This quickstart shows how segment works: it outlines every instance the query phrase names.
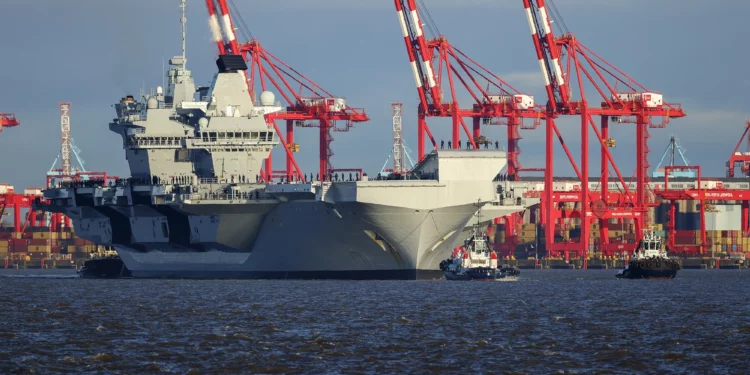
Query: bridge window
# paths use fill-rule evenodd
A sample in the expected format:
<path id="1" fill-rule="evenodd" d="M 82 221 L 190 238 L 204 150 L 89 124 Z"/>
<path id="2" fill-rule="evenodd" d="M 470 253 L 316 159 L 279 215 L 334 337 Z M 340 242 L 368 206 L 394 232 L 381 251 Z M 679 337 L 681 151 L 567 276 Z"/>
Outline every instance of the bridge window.
<path id="1" fill-rule="evenodd" d="M 211 132 L 209 133 L 210 137 L 210 142 L 216 142 L 217 138 L 217 133 L 215 132 Z"/>
<path id="2" fill-rule="evenodd" d="M 250 139 L 250 132 L 243 132 L 242 134 L 242 138 L 246 139 Z"/>

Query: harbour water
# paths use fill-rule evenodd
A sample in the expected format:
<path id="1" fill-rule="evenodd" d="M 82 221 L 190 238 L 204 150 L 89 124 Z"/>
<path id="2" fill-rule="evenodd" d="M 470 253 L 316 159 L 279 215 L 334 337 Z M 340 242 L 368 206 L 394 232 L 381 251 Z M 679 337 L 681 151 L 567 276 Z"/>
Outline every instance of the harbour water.
<path id="1" fill-rule="evenodd" d="M 0 374 L 92 373 L 257 374 L 305 374 L 588 373 L 716 373 L 744 373 L 750 360 L 750 272 L 743 270 L 682 270 L 674 281 L 616 280 L 613 271 L 524 271 L 517 282 L 379 281 L 322 281 L 100 280 L 75 279 L 70 271 L 1 270 L 0 279 Z"/>

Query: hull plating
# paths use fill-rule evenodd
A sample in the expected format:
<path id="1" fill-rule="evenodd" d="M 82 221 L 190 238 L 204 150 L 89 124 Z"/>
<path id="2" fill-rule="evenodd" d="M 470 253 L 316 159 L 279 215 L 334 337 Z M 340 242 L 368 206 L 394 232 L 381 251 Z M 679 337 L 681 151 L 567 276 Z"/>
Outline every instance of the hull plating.
<path id="1" fill-rule="evenodd" d="M 131 227 L 141 232 L 140 239 L 131 238 L 132 243 L 113 243 L 128 268 L 137 277 L 218 278 L 333 278 L 356 279 L 399 279 L 440 278 L 439 261 L 449 257 L 464 227 L 476 211 L 476 206 L 472 204 L 428 210 L 420 210 L 364 203 L 348 203 L 333 205 L 313 201 L 266 205 L 252 204 L 205 207 L 185 205 L 177 214 L 161 215 L 153 208 L 145 206 L 119 212 L 127 217 Z M 84 237 L 105 239 L 113 237 L 109 214 L 89 214 L 77 220 Z M 174 221 L 189 223 L 189 228 L 178 234 Z M 508 207 L 508 214 L 519 209 Z M 145 239 L 143 232 L 150 234 Z"/>

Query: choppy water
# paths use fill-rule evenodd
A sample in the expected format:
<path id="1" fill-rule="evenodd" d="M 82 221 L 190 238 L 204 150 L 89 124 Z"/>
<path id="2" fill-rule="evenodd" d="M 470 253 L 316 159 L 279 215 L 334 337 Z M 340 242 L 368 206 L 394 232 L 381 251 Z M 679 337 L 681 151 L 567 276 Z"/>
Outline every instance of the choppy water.
<path id="1" fill-rule="evenodd" d="M 0 374 L 27 373 L 71 373 L 288 374 L 346 373 L 361 374 L 528 373 L 747 373 L 750 360 L 750 271 L 684 270 L 675 280 L 659 281 L 615 280 L 613 271 L 523 271 L 518 282 L 376 281 L 199 281 L 177 280 L 86 280 L 65 278 L 69 273 L 47 278 L 53 271 L 0 271 Z"/>

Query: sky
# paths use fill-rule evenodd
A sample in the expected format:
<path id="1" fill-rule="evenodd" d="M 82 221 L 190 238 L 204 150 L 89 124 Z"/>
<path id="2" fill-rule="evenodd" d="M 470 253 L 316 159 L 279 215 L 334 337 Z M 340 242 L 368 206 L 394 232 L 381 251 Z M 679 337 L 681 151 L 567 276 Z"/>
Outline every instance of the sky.
<path id="1" fill-rule="evenodd" d="M 89 171 L 103 171 L 126 178 L 129 174 L 120 136 L 107 130 L 115 113 L 112 105 L 122 97 L 163 84 L 162 62 L 181 52 L 179 0 L 0 0 L 0 44 L 4 52 L 0 64 L 0 112 L 15 113 L 23 125 L 0 132 L 0 183 L 9 183 L 19 188 L 41 186 L 60 149 L 59 102 L 71 102 L 71 134 Z M 680 140 L 692 165 L 700 164 L 705 175 L 724 176 L 726 161 L 743 131 L 745 120 L 750 117 L 750 74 L 746 74 L 750 55 L 744 43 L 750 35 L 745 26 L 750 2 L 737 0 L 556 0 L 556 4 L 569 30 L 584 44 L 653 91 L 663 93 L 666 102 L 682 104 L 689 116 L 674 120 L 664 129 L 653 129 L 649 141 L 651 166 L 656 166 L 672 134 Z M 234 0 L 251 32 L 272 53 L 354 107 L 364 107 L 372 119 L 346 132 L 334 132 L 332 164 L 337 168 L 362 168 L 371 175 L 379 172 L 391 150 L 391 102 L 404 102 L 404 138 L 409 148 L 416 151 L 416 90 L 392 0 Z M 452 44 L 525 93 L 533 94 L 540 104 L 547 100 L 521 0 L 423 0 L 440 31 Z M 209 84 L 216 71 L 216 48 L 210 37 L 204 0 L 188 0 L 187 29 L 188 64 L 198 84 Z M 622 174 L 628 179 L 634 171 L 634 125 L 620 124 L 611 127 L 618 146 L 611 150 Z M 528 168 L 544 167 L 544 131 L 540 129 L 523 131 L 521 163 Z M 317 129 L 297 129 L 296 141 L 302 146 L 296 157 L 304 173 L 317 170 Z M 568 118 L 558 122 L 569 149 L 580 158 L 580 120 Z M 448 140 L 451 126 L 443 119 L 427 120 L 436 138 Z M 556 175 L 572 175 L 570 164 L 558 146 L 555 159 Z M 483 130 L 490 139 L 505 143 L 505 128 L 494 125 Z M 598 152 L 592 151 L 591 174 L 599 170 Z M 459 93 L 459 101 L 467 103 L 467 94 Z M 274 152 L 278 162 L 283 154 Z"/>

